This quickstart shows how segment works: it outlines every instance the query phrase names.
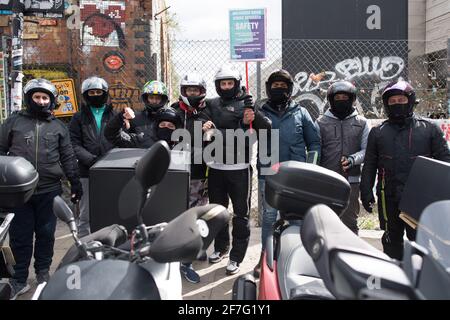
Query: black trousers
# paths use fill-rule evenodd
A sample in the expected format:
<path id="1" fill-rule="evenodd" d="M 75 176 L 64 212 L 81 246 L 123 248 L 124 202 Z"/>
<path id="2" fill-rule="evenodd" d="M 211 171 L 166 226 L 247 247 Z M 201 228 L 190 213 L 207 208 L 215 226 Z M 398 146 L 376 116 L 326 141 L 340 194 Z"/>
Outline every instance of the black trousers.
<path id="1" fill-rule="evenodd" d="M 228 208 L 230 198 L 233 206 L 232 231 L 232 248 L 230 252 L 230 260 L 241 263 L 245 257 L 250 237 L 250 229 L 249 220 L 252 170 L 250 166 L 248 169 L 240 170 L 218 170 L 210 168 L 208 176 L 208 182 L 209 202 L 222 205 Z M 227 224 L 217 235 L 214 243 L 215 251 L 226 252 L 229 250 L 230 242 L 229 225 Z"/>
<path id="2" fill-rule="evenodd" d="M 378 208 L 380 224 L 380 228 L 385 231 L 382 238 L 383 251 L 390 257 L 401 261 L 403 257 L 404 241 L 403 239 L 405 230 L 408 240 L 415 240 L 416 231 L 407 224 L 401 219 L 399 218 L 400 210 L 398 209 L 399 203 L 395 198 L 386 197 L 384 202 L 385 206 L 383 204 L 382 197 L 378 196 Z"/>
<path id="3" fill-rule="evenodd" d="M 35 273 L 49 269 L 52 262 L 55 238 L 56 218 L 53 212 L 53 200 L 56 196 L 61 194 L 61 190 L 51 192 L 32 196 L 30 200 L 23 206 L 12 210 L 15 214 L 9 230 L 10 244 L 16 263 L 14 267 L 14 274 L 13 278 L 19 282 L 25 283 L 28 277 L 29 267 L 33 253 L 33 238 L 35 234 L 34 253 L 35 260 L 34 265 Z"/>

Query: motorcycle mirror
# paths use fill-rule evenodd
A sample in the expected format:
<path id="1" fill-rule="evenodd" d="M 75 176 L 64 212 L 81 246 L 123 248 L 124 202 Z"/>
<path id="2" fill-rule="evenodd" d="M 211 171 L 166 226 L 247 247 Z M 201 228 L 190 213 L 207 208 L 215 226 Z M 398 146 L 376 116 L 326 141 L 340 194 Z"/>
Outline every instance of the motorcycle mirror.
<path id="1" fill-rule="evenodd" d="M 160 140 L 153 145 L 139 161 L 135 169 L 135 175 L 136 179 L 141 186 L 143 190 L 147 190 L 151 187 L 160 183 L 163 179 L 167 171 L 170 164 L 170 150 L 167 142 Z"/>
<path id="2" fill-rule="evenodd" d="M 54 213 L 59 219 L 68 224 L 74 218 L 73 214 L 71 210 L 65 202 L 60 196 L 56 196 L 53 201 L 53 209 Z"/>
<path id="3" fill-rule="evenodd" d="M 60 196 L 56 196 L 53 201 L 53 211 L 56 216 L 61 220 L 67 224 L 68 224 L 72 232 L 76 232 L 77 230 L 75 220 L 72 211 L 66 203 Z"/>

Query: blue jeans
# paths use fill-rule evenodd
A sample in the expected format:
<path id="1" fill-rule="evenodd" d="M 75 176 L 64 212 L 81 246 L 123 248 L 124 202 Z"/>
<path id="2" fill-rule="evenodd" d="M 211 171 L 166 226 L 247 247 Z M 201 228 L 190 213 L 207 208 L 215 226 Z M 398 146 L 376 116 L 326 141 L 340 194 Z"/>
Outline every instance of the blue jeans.
<path id="1" fill-rule="evenodd" d="M 12 210 L 15 214 L 9 230 L 10 244 L 16 263 L 14 267 L 15 273 L 13 277 L 17 282 L 25 283 L 28 277 L 28 271 L 33 253 L 33 237 L 35 234 L 34 251 L 34 259 L 35 257 L 34 268 L 36 273 L 40 271 L 49 270 L 52 262 L 54 243 L 55 239 L 56 217 L 53 213 L 53 200 L 56 196 L 61 194 L 61 191 L 54 191 L 37 195 L 33 195 L 29 201 L 21 207 Z"/>
<path id="2" fill-rule="evenodd" d="M 262 206 L 261 210 L 262 220 L 262 227 L 261 236 L 262 246 L 262 250 L 265 250 L 266 244 L 268 238 L 273 232 L 273 224 L 277 221 L 278 210 L 270 206 L 265 200 L 265 179 L 258 179 L 258 192 L 262 200 L 261 202 Z"/>

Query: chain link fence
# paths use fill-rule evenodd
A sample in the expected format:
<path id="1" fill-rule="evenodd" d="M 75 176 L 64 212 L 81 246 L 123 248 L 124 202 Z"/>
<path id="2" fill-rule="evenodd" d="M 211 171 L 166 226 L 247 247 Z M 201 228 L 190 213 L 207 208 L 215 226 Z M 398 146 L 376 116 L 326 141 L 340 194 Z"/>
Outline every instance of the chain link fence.
<path id="1" fill-rule="evenodd" d="M 171 72 L 172 101 L 179 97 L 179 80 L 186 73 L 196 71 L 204 77 L 207 83 L 207 92 L 209 97 L 217 96 L 214 83 L 214 75 L 223 64 L 230 64 L 241 73 L 243 79 L 241 85 L 248 83 L 249 90 L 259 104 L 263 103 L 266 96 L 265 83 L 270 74 L 274 71 L 281 68 L 287 69 L 295 79 L 293 98 L 307 109 L 314 120 L 327 110 L 326 91 L 331 83 L 339 79 L 352 81 L 358 89 L 357 110 L 370 119 L 384 119 L 381 97 L 381 91 L 388 83 L 401 77 L 411 82 L 417 91 L 417 96 L 420 102 L 415 110 L 422 116 L 448 117 L 447 88 L 447 43 L 434 43 L 374 40 L 369 41 L 351 40 L 267 40 L 267 61 L 248 62 L 248 78 L 245 62 L 230 61 L 230 49 L 228 40 L 217 40 L 215 41 L 171 41 L 171 52 L 172 74 Z M 252 216 L 259 226 L 261 222 L 258 212 L 259 203 L 256 170 L 254 170 L 252 200 Z M 431 47 L 439 49 L 430 54 L 417 54 Z"/>
<path id="2" fill-rule="evenodd" d="M 440 43 L 373 40 L 369 41 L 353 40 L 267 40 L 267 60 L 248 63 L 248 78 L 245 62 L 230 61 L 230 49 L 228 40 L 190 41 L 173 40 L 163 45 L 158 40 L 148 41 L 139 34 L 146 30 L 142 25 L 135 25 L 136 37 L 125 35 L 119 36 L 117 47 L 105 47 L 105 41 L 97 43 L 81 37 L 80 31 L 71 31 L 65 45 L 41 37 L 38 41 L 26 40 L 24 50 L 24 66 L 25 80 L 40 76 L 53 80 L 70 78 L 74 80 L 75 96 L 78 106 L 82 103 L 80 91 L 82 80 L 93 74 L 105 77 L 111 85 L 110 92 L 112 103 L 118 110 L 128 105 L 138 110 L 143 108 L 139 92 L 146 81 L 155 79 L 165 81 L 171 94 L 171 102 L 177 101 L 179 96 L 179 83 L 182 76 L 191 71 L 199 72 L 206 80 L 208 97 L 217 96 L 213 77 L 222 64 L 230 64 L 241 73 L 243 79 L 241 85 L 248 83 L 249 90 L 259 105 L 266 98 L 265 83 L 271 72 L 281 68 L 287 69 L 295 79 L 293 98 L 309 111 L 314 120 L 327 110 L 326 91 L 332 81 L 344 79 L 354 82 L 358 89 L 357 110 L 371 120 L 384 118 L 380 94 L 386 84 L 401 77 L 411 82 L 416 89 L 419 102 L 416 110 L 419 115 L 448 118 L 448 56 L 447 43 Z M 252 217 L 258 217 L 258 200 L 256 170 L 254 170 L 252 200 Z M 432 49 L 432 53 L 424 54 Z"/>

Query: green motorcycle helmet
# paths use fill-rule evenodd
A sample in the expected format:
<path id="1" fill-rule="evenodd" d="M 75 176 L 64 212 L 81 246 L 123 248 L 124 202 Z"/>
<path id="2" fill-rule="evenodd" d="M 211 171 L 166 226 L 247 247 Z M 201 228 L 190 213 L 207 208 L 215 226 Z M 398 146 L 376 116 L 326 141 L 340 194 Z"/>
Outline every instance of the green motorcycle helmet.
<path id="1" fill-rule="evenodd" d="M 150 81 L 146 83 L 143 87 L 141 97 L 146 109 L 152 112 L 155 112 L 167 105 L 169 100 L 167 87 L 163 82 L 154 80 L 155 81 Z M 160 102 L 156 97 L 155 101 L 149 101 L 149 99 L 152 100 L 152 96 L 161 97 Z"/>

